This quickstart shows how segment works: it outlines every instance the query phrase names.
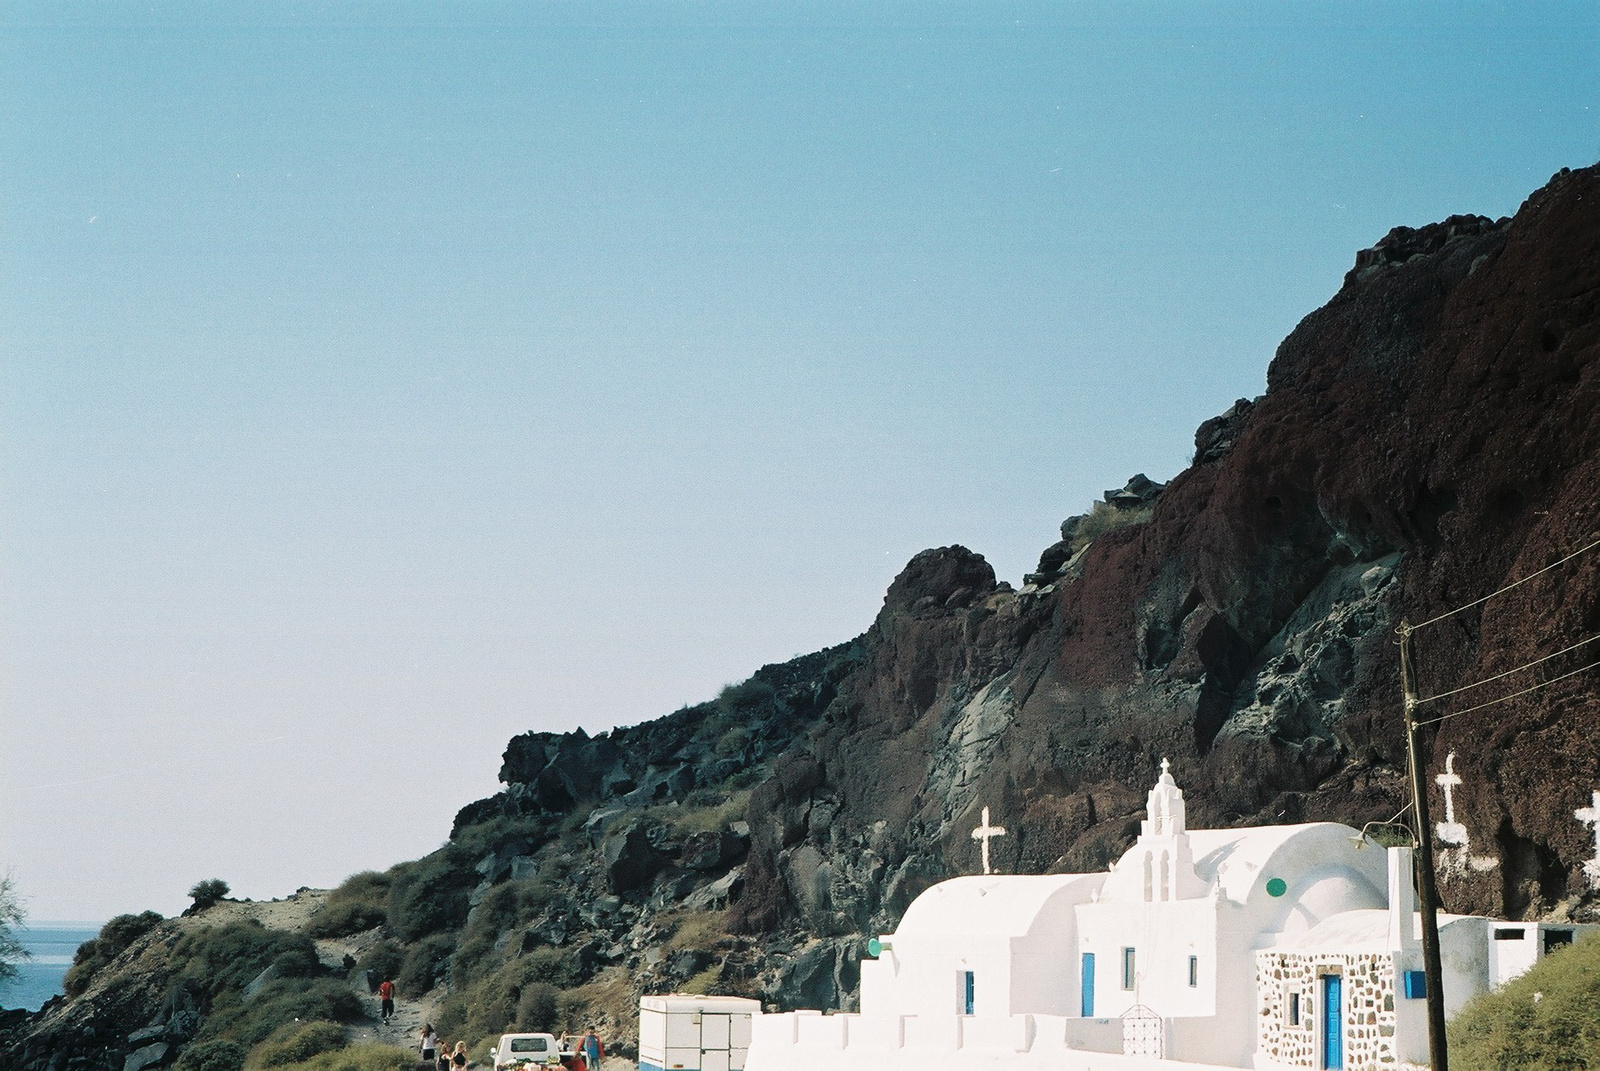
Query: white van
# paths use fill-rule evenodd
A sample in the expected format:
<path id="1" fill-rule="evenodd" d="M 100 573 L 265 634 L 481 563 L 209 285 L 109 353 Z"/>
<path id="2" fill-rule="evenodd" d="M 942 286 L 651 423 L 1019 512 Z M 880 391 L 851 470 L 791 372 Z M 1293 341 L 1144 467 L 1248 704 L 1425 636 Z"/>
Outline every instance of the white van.
<path id="1" fill-rule="evenodd" d="M 639 1071 L 743 1071 L 751 1037 L 751 1016 L 761 1010 L 759 1002 L 749 998 L 671 994 L 659 996 L 642 996 L 640 1002 Z"/>
<path id="2" fill-rule="evenodd" d="M 502 1035 L 491 1051 L 495 1071 L 520 1067 L 541 1068 L 558 1065 L 562 1059 L 556 1037 L 548 1033 L 509 1033 Z"/>

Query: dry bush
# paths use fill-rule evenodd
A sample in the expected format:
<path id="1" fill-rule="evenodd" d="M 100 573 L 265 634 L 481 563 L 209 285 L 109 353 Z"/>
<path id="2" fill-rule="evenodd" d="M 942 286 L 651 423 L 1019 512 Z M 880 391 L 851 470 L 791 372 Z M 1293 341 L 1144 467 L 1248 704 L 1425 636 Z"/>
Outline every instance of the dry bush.
<path id="1" fill-rule="evenodd" d="M 1131 509 L 1120 509 L 1103 502 L 1096 502 L 1088 515 L 1082 516 L 1073 530 L 1070 542 L 1071 552 L 1075 554 L 1101 536 L 1114 530 L 1143 524 L 1149 521 L 1153 512 L 1153 504 Z"/>

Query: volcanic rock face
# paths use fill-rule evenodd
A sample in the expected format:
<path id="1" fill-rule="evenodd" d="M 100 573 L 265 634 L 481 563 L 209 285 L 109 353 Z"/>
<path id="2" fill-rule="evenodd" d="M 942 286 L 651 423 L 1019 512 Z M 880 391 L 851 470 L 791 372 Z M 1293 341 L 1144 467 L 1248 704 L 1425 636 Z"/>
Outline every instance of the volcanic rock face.
<path id="1" fill-rule="evenodd" d="M 1196 824 L 1389 819 L 1404 803 L 1403 750 L 1394 630 L 1481 597 L 1600 536 L 1595 490 L 1600 472 L 1600 176 L 1595 168 L 1558 175 L 1509 221 L 1460 216 L 1422 229 L 1398 228 L 1358 258 L 1339 293 L 1284 340 L 1269 370 L 1267 393 L 1201 425 L 1194 464 L 1166 485 L 1145 524 L 1107 530 L 1069 568 L 1058 544 L 1021 594 L 998 586 L 962 547 L 923 553 L 898 578 L 864 643 L 866 662 L 842 684 L 806 754 L 806 793 L 777 778 L 752 798 L 750 877 L 736 919 L 757 929 L 787 918 L 813 933 L 838 932 L 840 902 L 855 904 L 867 928 L 891 928 L 907 897 L 930 881 L 977 865 L 969 830 L 984 803 L 1011 833 L 993 846 L 1000 868 L 1028 872 L 1101 867 L 1127 843 L 1158 759 L 1169 756 L 1188 790 Z M 1449 908 L 1513 914 L 1589 909 L 1580 870 L 1593 847 L 1571 813 L 1600 781 L 1594 679 L 1583 677 L 1439 723 L 1435 772 L 1456 751 L 1457 812 L 1487 863 L 1446 876 Z M 1416 635 L 1422 693 L 1445 691 L 1524 663 L 1600 631 L 1600 551 Z M 1583 664 L 1584 650 L 1516 679 L 1522 687 Z M 818 896 L 811 857 L 828 861 L 827 896 Z M 1479 702 L 1516 689 L 1484 687 Z M 1436 717 L 1471 703 L 1427 707 Z"/>

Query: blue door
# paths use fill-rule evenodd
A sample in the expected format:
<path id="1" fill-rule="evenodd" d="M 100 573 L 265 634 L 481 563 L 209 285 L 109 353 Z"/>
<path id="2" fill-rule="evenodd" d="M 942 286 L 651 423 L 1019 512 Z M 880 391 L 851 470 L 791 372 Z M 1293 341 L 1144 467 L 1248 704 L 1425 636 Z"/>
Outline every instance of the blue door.
<path id="1" fill-rule="evenodd" d="M 1322 1069 L 1343 1069 L 1342 1038 L 1342 978 L 1338 975 L 1326 975 L 1322 977 L 1323 1026 Z"/>
<path id="2" fill-rule="evenodd" d="M 975 995 L 974 972 L 965 970 L 963 984 L 963 997 L 964 1015 L 974 1015 Z"/>
<path id="3" fill-rule="evenodd" d="M 1081 959 L 1081 986 L 1080 1013 L 1082 1017 L 1090 1018 L 1094 1016 L 1095 957 L 1093 953 L 1083 953 Z"/>

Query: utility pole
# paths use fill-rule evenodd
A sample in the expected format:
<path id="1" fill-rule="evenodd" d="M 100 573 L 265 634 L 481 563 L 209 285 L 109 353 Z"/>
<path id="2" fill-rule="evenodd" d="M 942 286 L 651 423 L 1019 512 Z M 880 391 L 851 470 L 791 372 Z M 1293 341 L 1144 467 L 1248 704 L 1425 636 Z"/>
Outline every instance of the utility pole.
<path id="1" fill-rule="evenodd" d="M 1424 762 L 1415 713 L 1417 698 L 1412 664 L 1411 627 L 1403 619 L 1398 629 L 1400 640 L 1400 666 L 1403 695 L 1408 767 L 1416 840 L 1416 877 L 1422 925 L 1422 946 L 1427 993 L 1429 1054 L 1432 1071 L 1448 1071 L 1446 1033 L 1437 916 L 1439 898 L 1436 884 L 1430 819 L 1428 810 Z"/>

